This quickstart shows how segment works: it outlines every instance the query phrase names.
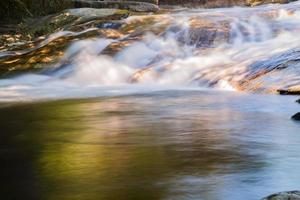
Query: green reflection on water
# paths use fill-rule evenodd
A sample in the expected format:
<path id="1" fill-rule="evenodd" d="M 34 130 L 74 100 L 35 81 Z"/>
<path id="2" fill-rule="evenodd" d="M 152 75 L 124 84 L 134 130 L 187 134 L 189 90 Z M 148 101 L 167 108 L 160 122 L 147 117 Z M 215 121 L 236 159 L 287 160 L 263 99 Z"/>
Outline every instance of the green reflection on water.
<path id="1" fill-rule="evenodd" d="M 259 158 L 240 152 L 236 145 L 230 143 L 226 130 L 209 129 L 215 125 L 202 116 L 201 112 L 194 114 L 192 119 L 173 118 L 175 114 L 160 115 L 161 108 L 154 112 L 156 108 L 148 108 L 149 104 L 145 101 L 141 102 L 134 99 L 111 98 L 99 100 L 78 100 L 20 105 L 2 108 L 0 113 L 1 127 L 4 131 L 1 135 L 1 163 L 7 163 L 1 166 L 2 179 L 1 184 L 4 189 L 4 196 L 15 198 L 56 200 L 75 199 L 163 199 L 174 194 L 174 188 L 179 187 L 178 179 L 183 176 L 207 176 L 211 174 L 226 173 L 226 170 L 246 170 L 247 166 L 242 166 L 246 163 L 256 163 L 247 167 L 250 169 L 262 167 Z M 199 191 L 203 197 L 213 198 L 208 185 L 202 185 Z M 220 179 L 214 184 L 214 188 L 223 187 L 224 181 Z M 232 120 L 231 115 L 223 120 Z M 228 111 L 224 110 L 224 117 Z M 168 114 L 167 110 L 161 111 Z"/>

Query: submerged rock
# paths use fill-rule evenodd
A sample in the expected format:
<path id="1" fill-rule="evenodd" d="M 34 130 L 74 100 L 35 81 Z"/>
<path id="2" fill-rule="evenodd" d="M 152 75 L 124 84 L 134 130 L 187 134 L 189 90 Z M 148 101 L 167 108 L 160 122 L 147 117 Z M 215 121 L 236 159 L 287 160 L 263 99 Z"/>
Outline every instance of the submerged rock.
<path id="1" fill-rule="evenodd" d="M 293 120 L 300 121 L 300 112 L 297 113 L 291 117 Z M 300 196 L 299 195 L 299 200 L 300 200 Z"/>
<path id="2" fill-rule="evenodd" d="M 290 191 L 286 192 L 282 192 L 274 194 L 271 195 L 262 199 L 263 200 L 300 200 L 300 191 Z"/>
<path id="3" fill-rule="evenodd" d="M 299 99 L 295 101 L 297 102 L 295 103 L 300 103 L 300 99 Z"/>

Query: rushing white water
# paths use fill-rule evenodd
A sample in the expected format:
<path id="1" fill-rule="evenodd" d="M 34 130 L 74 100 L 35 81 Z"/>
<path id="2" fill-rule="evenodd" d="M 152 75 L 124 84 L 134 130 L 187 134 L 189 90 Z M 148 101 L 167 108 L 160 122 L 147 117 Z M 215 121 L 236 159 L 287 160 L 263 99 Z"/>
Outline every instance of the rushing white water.
<path id="1" fill-rule="evenodd" d="M 259 74 L 263 74 L 271 71 L 281 65 L 300 58 L 300 54 L 296 53 L 300 47 L 300 1 L 284 5 L 266 5 L 254 8 L 249 8 L 195 9 L 177 13 L 154 16 L 157 21 L 151 27 L 166 26 L 161 34 L 154 34 L 149 30 L 139 39 L 113 56 L 103 55 L 102 51 L 111 44 L 126 39 L 126 37 L 116 40 L 101 38 L 94 40 L 85 40 L 77 41 L 69 47 L 58 68 L 50 72 L 42 72 L 38 74 L 26 74 L 13 78 L 0 80 L 0 101 L 10 101 L 52 98 L 67 98 L 125 94 L 142 90 L 159 90 L 167 88 L 210 88 L 232 90 L 253 90 L 258 88 L 267 92 L 282 87 L 300 84 L 300 74 L 298 69 L 288 73 L 292 78 L 288 80 L 280 75 L 281 71 L 276 72 L 276 84 L 268 79 L 251 85 L 251 81 Z M 123 21 L 126 23 L 147 20 L 149 16 L 142 17 L 131 17 Z M 289 52 L 294 52 L 291 57 Z"/>

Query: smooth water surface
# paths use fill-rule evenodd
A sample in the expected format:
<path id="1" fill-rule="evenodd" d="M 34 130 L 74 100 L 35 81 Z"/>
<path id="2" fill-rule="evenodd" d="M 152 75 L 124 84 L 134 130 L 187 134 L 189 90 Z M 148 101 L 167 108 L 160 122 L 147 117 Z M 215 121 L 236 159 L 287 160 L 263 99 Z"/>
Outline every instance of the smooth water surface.
<path id="1" fill-rule="evenodd" d="M 205 91 L 161 91 L 116 97 L 104 97 L 86 100 L 66 100 L 18 104 L 2 103 L 0 110 L 0 189 L 1 199 L 89 200 L 110 199 L 185 199 L 226 200 L 257 199 L 278 191 L 300 189 L 300 123 L 290 120 L 290 116 L 300 110 L 300 105 L 294 103 L 296 97 L 268 95 L 253 95 L 229 92 Z"/>

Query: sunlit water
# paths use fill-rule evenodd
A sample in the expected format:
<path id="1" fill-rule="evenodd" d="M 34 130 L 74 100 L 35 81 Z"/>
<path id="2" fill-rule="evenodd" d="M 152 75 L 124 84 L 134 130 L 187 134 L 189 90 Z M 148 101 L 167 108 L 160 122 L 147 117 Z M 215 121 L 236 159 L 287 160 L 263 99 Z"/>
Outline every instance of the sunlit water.
<path id="1" fill-rule="evenodd" d="M 111 199 L 170 199 L 239 200 L 243 199 L 254 200 L 278 191 L 299 189 L 300 170 L 300 124 L 290 120 L 290 116 L 300 109 L 299 105 L 294 102 L 296 98 L 271 95 L 252 95 L 224 92 L 171 91 L 144 93 L 126 96 L 99 98 L 87 100 L 69 100 L 39 103 L 15 104 L 2 104 L 0 111 L 0 178 L 0 187 L 1 199 L 42 199 L 53 200 L 82 199 L 86 200 Z"/>

